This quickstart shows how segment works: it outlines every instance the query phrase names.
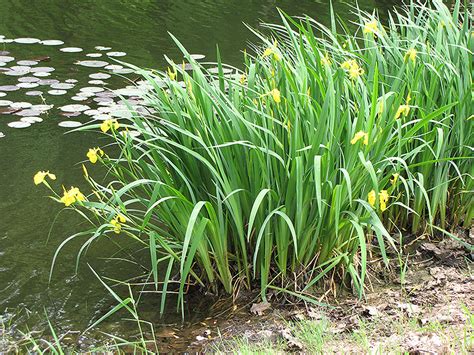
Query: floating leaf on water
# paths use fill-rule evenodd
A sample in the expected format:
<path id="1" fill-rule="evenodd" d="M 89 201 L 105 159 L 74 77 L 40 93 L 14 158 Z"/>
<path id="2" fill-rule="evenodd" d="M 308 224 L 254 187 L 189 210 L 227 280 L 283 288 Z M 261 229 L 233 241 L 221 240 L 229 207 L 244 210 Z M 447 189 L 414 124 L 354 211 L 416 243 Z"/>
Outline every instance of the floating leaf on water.
<path id="1" fill-rule="evenodd" d="M 16 43 L 23 44 L 30 44 L 39 43 L 40 41 L 39 39 L 35 38 L 19 38 L 12 40 Z"/>
<path id="2" fill-rule="evenodd" d="M 94 73 L 89 75 L 89 77 L 92 79 L 98 79 L 102 80 L 107 79 L 111 77 L 111 75 L 106 73 Z"/>
<path id="3" fill-rule="evenodd" d="M 55 71 L 55 68 L 51 67 L 33 67 L 35 68 L 30 68 L 32 73 L 45 72 L 51 72 Z"/>
<path id="4" fill-rule="evenodd" d="M 20 121 L 16 121 L 8 123 L 8 126 L 12 128 L 26 128 L 31 126 L 31 123 L 24 122 Z"/>
<path id="5" fill-rule="evenodd" d="M 107 56 L 112 57 L 120 57 L 125 56 L 128 54 L 125 52 L 113 51 L 115 52 L 106 52 Z"/>
<path id="6" fill-rule="evenodd" d="M 81 88 L 80 91 L 86 93 L 96 93 L 104 91 L 104 88 L 98 87 L 83 87 L 85 88 Z"/>
<path id="7" fill-rule="evenodd" d="M 120 75 L 130 74 L 136 72 L 132 69 L 128 68 L 124 68 L 120 69 L 115 69 L 111 71 L 115 74 L 122 74 Z"/>
<path id="8" fill-rule="evenodd" d="M 105 67 L 105 69 L 112 70 L 124 69 L 123 68 L 123 66 L 119 65 L 111 64 L 113 65 L 109 65 Z"/>
<path id="9" fill-rule="evenodd" d="M 101 113 L 101 114 L 94 115 L 92 118 L 96 120 L 100 120 L 102 121 L 106 120 L 110 118 L 110 115 L 105 113 Z"/>
<path id="10" fill-rule="evenodd" d="M 12 43 L 13 41 L 13 39 L 7 39 L 3 38 L 2 40 L 0 37 L 0 43 Z"/>
<path id="11" fill-rule="evenodd" d="M 81 126 L 82 124 L 81 122 L 73 121 L 63 121 L 59 123 L 58 126 L 66 128 L 73 128 Z"/>
<path id="12" fill-rule="evenodd" d="M 63 47 L 65 48 L 61 48 L 60 51 L 68 53 L 75 53 L 82 52 L 83 50 L 82 48 L 76 47 Z"/>
<path id="13" fill-rule="evenodd" d="M 78 92 L 75 96 L 87 98 L 94 96 L 95 96 L 95 93 L 93 92 L 84 92 L 80 91 L 82 92 Z"/>
<path id="14" fill-rule="evenodd" d="M 47 46 L 56 46 L 64 44 L 64 42 L 60 40 L 44 40 L 40 42 L 40 43 Z"/>
<path id="15" fill-rule="evenodd" d="M 42 79 L 38 81 L 38 84 L 41 85 L 51 85 L 59 83 L 59 80 L 53 79 Z"/>
<path id="16" fill-rule="evenodd" d="M 89 84 L 94 85 L 105 85 L 106 83 L 104 81 L 100 80 L 92 80 L 88 81 Z"/>
<path id="17" fill-rule="evenodd" d="M 88 60 L 84 61 L 79 61 L 74 64 L 79 65 L 87 67 L 98 68 L 106 66 L 109 64 L 108 62 L 95 60 Z"/>
<path id="18" fill-rule="evenodd" d="M 36 110 L 43 111 L 47 111 L 53 108 L 55 106 L 51 104 L 52 105 L 38 104 L 40 105 L 35 105 L 32 107 Z M 32 116 L 37 116 L 35 115 L 29 115 Z"/>
<path id="19" fill-rule="evenodd" d="M 15 60 L 15 58 L 10 56 L 0 56 L 0 62 L 2 62 L 7 63 Z"/>
<path id="20" fill-rule="evenodd" d="M 51 85 L 52 90 L 53 89 L 57 89 L 66 90 L 74 88 L 75 86 L 74 84 L 66 83 L 55 83 Z"/>
<path id="21" fill-rule="evenodd" d="M 33 74 L 34 76 L 39 77 L 47 77 L 51 75 L 51 73 L 49 72 L 37 72 Z"/>
<path id="22" fill-rule="evenodd" d="M 3 62 L 0 62 L 0 67 L 5 66 L 6 66 L 7 63 Z M 3 67 L 2 69 L 4 69 Z"/>
<path id="23" fill-rule="evenodd" d="M 34 116 L 28 116 L 26 117 L 22 117 L 20 120 L 20 121 L 32 124 L 37 123 L 39 123 L 43 121 L 44 120 L 40 117 Z"/>
<path id="24" fill-rule="evenodd" d="M 33 105 L 31 103 L 27 102 L 14 102 L 9 106 L 15 109 L 22 109 L 31 108 Z"/>
<path id="25" fill-rule="evenodd" d="M 128 88 L 117 89 L 119 90 L 114 90 L 114 93 L 121 96 L 139 96 L 143 94 L 144 92 L 141 90 L 137 88 L 133 87 L 130 88 L 126 87 Z"/>
<path id="26" fill-rule="evenodd" d="M 34 66 L 38 64 L 39 63 L 38 61 L 26 60 L 21 60 L 17 62 L 18 65 L 25 66 Z"/>
<path id="27" fill-rule="evenodd" d="M 26 109 L 15 113 L 16 115 L 24 117 L 29 116 L 37 116 L 41 115 L 44 111 L 33 109 Z"/>
<path id="28" fill-rule="evenodd" d="M 29 73 L 31 68 L 29 67 L 24 67 L 16 66 L 15 69 L 11 68 L 13 69 L 4 72 L 5 75 L 12 76 L 21 76 L 25 75 Z"/>
<path id="29" fill-rule="evenodd" d="M 32 88 L 38 87 L 40 85 L 37 83 L 20 83 L 16 85 L 19 86 L 17 87 L 29 89 Z"/>
<path id="30" fill-rule="evenodd" d="M 202 54 L 191 54 L 190 57 L 195 60 L 201 60 L 205 58 L 206 56 Z"/>
<path id="31" fill-rule="evenodd" d="M 4 138 L 5 136 L 6 135 L 2 132 L 0 132 L 0 138 Z"/>
<path id="32" fill-rule="evenodd" d="M 25 93 L 25 95 L 30 96 L 40 96 L 44 93 L 41 91 L 29 91 Z"/>
<path id="33" fill-rule="evenodd" d="M 90 53 L 85 55 L 88 57 L 94 58 L 98 58 L 102 56 L 102 54 L 100 53 Z"/>
<path id="34" fill-rule="evenodd" d="M 100 111 L 94 109 L 90 109 L 88 110 L 87 110 L 83 112 L 85 115 L 92 116 L 96 115 L 100 113 Z"/>
<path id="35" fill-rule="evenodd" d="M 92 100 L 99 103 L 105 103 L 103 102 L 111 103 L 115 101 L 111 98 L 105 97 L 96 97 Z"/>
<path id="36" fill-rule="evenodd" d="M 219 68 L 217 67 L 211 67 L 213 68 L 209 68 L 208 71 L 209 73 L 216 74 L 219 72 Z M 233 71 L 232 69 L 223 67 L 222 70 L 223 73 L 225 74 L 232 73 Z"/>
<path id="37" fill-rule="evenodd" d="M 10 53 L 11 52 L 2 50 L 1 52 L 0 50 L 0 56 L 8 56 Z"/>
<path id="38" fill-rule="evenodd" d="M 69 104 L 71 105 L 66 105 L 59 108 L 61 111 L 66 112 L 81 112 L 83 111 L 90 110 L 90 107 L 86 105 L 74 104 Z"/>
<path id="39" fill-rule="evenodd" d="M 17 113 L 15 112 L 19 111 L 19 109 L 15 109 L 10 107 L 0 107 L 0 114 L 10 114 Z"/>
<path id="40" fill-rule="evenodd" d="M 2 85 L 4 86 L 0 86 L 0 91 L 9 92 L 19 90 L 19 87 L 15 85 Z"/>
<path id="41" fill-rule="evenodd" d="M 97 46 L 96 45 L 95 49 L 100 51 L 104 51 L 112 49 L 110 48 L 112 47 Z"/>
<path id="42" fill-rule="evenodd" d="M 0 100 L 0 107 L 5 106 L 9 106 L 14 102 L 7 100 Z"/>
<path id="43" fill-rule="evenodd" d="M 18 82 L 25 83 L 35 83 L 39 81 L 40 81 L 40 79 L 36 77 L 33 77 L 30 76 L 26 77 L 18 78 Z"/>
<path id="44" fill-rule="evenodd" d="M 66 117 L 74 117 L 79 116 L 83 113 L 79 112 L 61 112 L 60 114 Z"/>
<path id="45" fill-rule="evenodd" d="M 48 94 L 55 96 L 58 96 L 66 94 L 68 92 L 65 90 L 50 90 L 49 89 Z"/>
<path id="46" fill-rule="evenodd" d="M 74 96 L 70 98 L 74 101 L 84 101 L 88 99 L 88 97 L 82 96 Z"/>
<path id="47" fill-rule="evenodd" d="M 31 58 L 32 61 L 42 62 L 43 61 L 48 61 L 52 58 L 48 56 L 39 56 L 37 57 Z"/>
<path id="48" fill-rule="evenodd" d="M 74 79 L 69 79 L 65 80 L 66 83 L 70 83 L 73 84 L 78 82 L 78 80 Z"/>
<path id="49" fill-rule="evenodd" d="M 7 94 L 3 92 L 0 92 L 0 97 L 5 97 Z"/>

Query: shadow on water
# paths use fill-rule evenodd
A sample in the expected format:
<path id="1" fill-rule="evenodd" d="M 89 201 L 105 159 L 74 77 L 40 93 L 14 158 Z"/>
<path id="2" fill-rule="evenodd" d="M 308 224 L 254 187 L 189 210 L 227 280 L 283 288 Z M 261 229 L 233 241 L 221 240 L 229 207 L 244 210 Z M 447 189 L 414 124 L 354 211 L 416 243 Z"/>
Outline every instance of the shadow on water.
<path id="1" fill-rule="evenodd" d="M 33 328 L 45 328 L 44 308 L 51 322 L 61 331 L 84 329 L 113 306 L 114 302 L 88 268 L 87 262 L 101 275 L 123 279 L 136 276 L 128 264 L 105 259 L 117 252 L 108 240 L 97 242 L 80 263 L 79 273 L 75 274 L 75 258 L 79 243 L 70 243 L 61 254 L 49 285 L 48 280 L 52 257 L 61 240 L 81 229 L 77 215 L 65 211 L 57 220 L 48 239 L 48 233 L 60 208 L 57 203 L 45 197 L 47 190 L 33 186 L 32 177 L 37 170 L 52 170 L 58 177 L 56 187 L 63 183 L 80 187 L 83 183 L 81 167 L 77 163 L 84 160 L 87 148 L 106 144 L 98 135 L 79 133 L 65 134 L 66 130 L 58 126 L 58 121 L 65 119 L 53 111 L 40 123 L 25 129 L 12 129 L 6 125 L 13 120 L 10 115 L 0 114 L 0 131 L 6 134 L 0 141 L 0 313 L 11 314 L 20 309 L 28 310 L 15 320 L 18 328 L 27 323 Z M 182 57 L 167 32 L 173 33 L 193 53 L 202 53 L 210 60 L 215 60 L 215 48 L 218 43 L 224 62 L 236 65 L 241 64 L 242 50 L 254 39 L 243 23 L 256 27 L 260 21 L 279 22 L 276 6 L 291 15 L 307 14 L 326 24 L 329 20 L 329 3 L 325 1 L 297 0 L 276 1 L 264 0 L 178 0 L 0 0 L 0 34 L 7 38 L 32 37 L 65 41 L 64 45 L 85 48 L 83 53 L 59 53 L 57 48 L 36 45 L 0 44 L 0 50 L 7 50 L 18 60 L 46 56 L 52 59 L 43 64 L 57 69 L 50 78 L 72 78 L 85 87 L 91 72 L 72 64 L 74 60 L 86 58 L 85 53 L 97 52 L 93 46 L 109 46 L 112 50 L 127 52 L 127 57 L 119 58 L 140 66 L 161 68 L 165 65 L 164 54 L 177 61 Z M 157 298 L 147 294 L 140 306 L 145 317 L 159 325 L 167 324 L 183 326 L 174 306 L 170 306 L 164 319 L 157 317 L 159 307 Z M 198 322 L 208 316 L 211 302 L 206 298 L 196 298 L 189 304 L 187 324 Z M 364 10 L 385 12 L 400 1 L 375 1 L 363 0 L 358 3 Z M 24 96 L 25 89 L 9 93 L 1 99 L 42 104 L 41 98 Z M 101 329 L 123 335 L 132 330 L 116 318 L 103 325 Z M 351 1 L 333 1 L 335 11 L 343 18 L 349 18 Z M 0 86 L 15 83 L 18 78 L 0 74 Z M 64 105 L 66 100 L 63 96 L 46 98 L 47 104 Z M 111 78 L 112 82 L 123 85 L 125 79 Z"/>

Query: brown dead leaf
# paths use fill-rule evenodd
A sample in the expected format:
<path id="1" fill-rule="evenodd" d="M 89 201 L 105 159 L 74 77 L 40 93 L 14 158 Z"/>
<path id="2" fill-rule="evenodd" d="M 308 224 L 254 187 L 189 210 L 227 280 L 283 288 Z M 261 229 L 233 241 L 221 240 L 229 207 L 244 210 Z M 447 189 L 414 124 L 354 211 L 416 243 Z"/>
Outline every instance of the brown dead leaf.
<path id="1" fill-rule="evenodd" d="M 256 303 L 252 304 L 251 309 L 250 307 L 250 312 L 259 316 L 262 316 L 265 311 L 271 308 L 271 304 L 268 302 L 259 302 L 261 303 Z"/>

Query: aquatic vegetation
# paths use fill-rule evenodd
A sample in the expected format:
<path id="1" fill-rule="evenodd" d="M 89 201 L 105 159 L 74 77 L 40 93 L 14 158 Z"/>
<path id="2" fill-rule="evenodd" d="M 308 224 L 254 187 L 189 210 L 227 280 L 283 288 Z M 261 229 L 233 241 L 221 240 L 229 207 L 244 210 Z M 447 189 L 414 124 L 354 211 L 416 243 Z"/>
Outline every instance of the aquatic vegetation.
<path id="1" fill-rule="evenodd" d="M 337 32 L 335 23 L 328 29 L 309 17 L 297 21 L 282 14 L 282 25 L 266 25 L 272 32 L 271 39 L 255 31 L 264 44 L 254 56 L 246 53 L 244 71 L 219 64 L 213 70 L 195 61 L 176 40 L 192 70 L 171 61 L 165 71 L 136 70 L 153 90 L 138 90 L 150 111 L 142 112 L 126 101 L 128 117 L 112 118 L 79 129 L 107 133 L 120 149 L 120 156 L 97 160 L 105 165 L 113 181 L 103 186 L 90 170 L 85 176 L 92 189 L 89 199 L 63 197 L 70 207 L 91 215 L 92 228 L 63 241 L 54 258 L 69 240 L 89 236 L 78 256 L 95 240 L 113 233 L 137 241 L 137 249 L 148 248 L 150 256 L 149 275 L 156 290 L 162 293 L 161 313 L 174 276 L 178 274 L 178 307 L 183 311 L 183 298 L 188 285 L 194 284 L 231 293 L 243 286 L 251 288 L 254 280 L 259 280 L 262 300 L 272 290 L 298 295 L 308 301 L 311 288 L 325 276 L 346 275 L 359 295 L 363 293 L 369 255 L 376 253 L 388 266 L 389 250 L 396 253 L 395 236 L 436 230 L 454 237 L 443 229 L 452 224 L 471 223 L 474 212 L 472 191 L 472 59 L 473 41 L 469 32 L 472 25 L 468 12 L 456 2 L 453 12 L 436 0 L 431 8 L 415 3 L 393 15 L 385 28 L 368 14 L 359 11 L 360 30 L 356 33 Z"/>

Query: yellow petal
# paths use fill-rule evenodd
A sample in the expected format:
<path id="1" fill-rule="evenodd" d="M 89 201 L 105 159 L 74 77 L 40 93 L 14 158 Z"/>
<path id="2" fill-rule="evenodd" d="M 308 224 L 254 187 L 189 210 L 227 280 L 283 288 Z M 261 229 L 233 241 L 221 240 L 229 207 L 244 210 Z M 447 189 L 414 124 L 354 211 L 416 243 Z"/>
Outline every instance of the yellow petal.
<path id="1" fill-rule="evenodd" d="M 41 184 L 44 181 L 46 174 L 44 171 L 38 171 L 34 176 L 34 184 L 37 185 Z"/>
<path id="2" fill-rule="evenodd" d="M 368 194 L 368 200 L 369 204 L 373 207 L 375 206 L 376 196 L 376 194 L 374 190 L 371 190 Z"/>
<path id="3" fill-rule="evenodd" d="M 106 133 L 110 128 L 109 120 L 105 120 L 100 126 L 101 131 L 104 133 Z"/>
<path id="4" fill-rule="evenodd" d="M 281 101 L 281 95 L 279 90 L 275 88 L 271 92 L 271 96 L 272 94 L 273 99 L 276 103 L 280 103 Z"/>

